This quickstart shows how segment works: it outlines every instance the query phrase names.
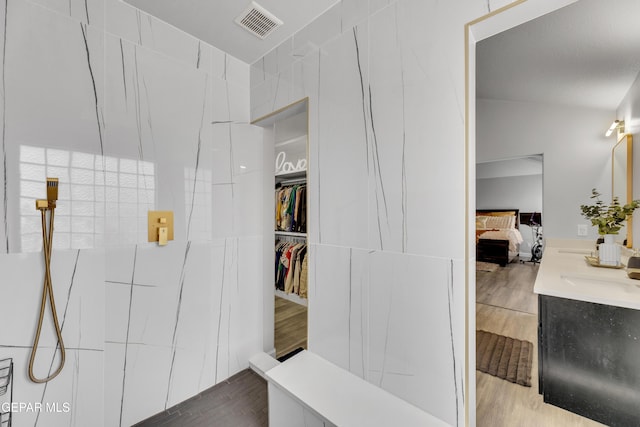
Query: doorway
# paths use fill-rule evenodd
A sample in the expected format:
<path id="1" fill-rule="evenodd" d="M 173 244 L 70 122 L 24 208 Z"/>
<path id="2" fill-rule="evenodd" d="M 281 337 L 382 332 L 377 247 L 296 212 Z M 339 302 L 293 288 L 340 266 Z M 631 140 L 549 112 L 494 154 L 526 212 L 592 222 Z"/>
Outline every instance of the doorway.
<path id="1" fill-rule="evenodd" d="M 307 198 L 308 132 L 308 99 L 305 98 L 253 122 L 253 124 L 265 128 L 264 156 L 272 162 L 265 166 L 269 172 L 265 172 L 266 191 L 264 236 L 265 264 L 264 272 L 265 282 L 265 345 L 273 344 L 273 348 L 264 348 L 280 360 L 302 349 L 307 349 L 308 289 L 308 270 L 309 260 L 307 246 L 308 203 Z"/>
<path id="2" fill-rule="evenodd" d="M 508 210 L 513 209 L 517 211 L 518 217 L 514 223 L 522 242 L 512 242 L 515 250 L 517 245 L 517 254 L 511 261 L 528 262 L 532 257 L 532 249 L 542 233 L 543 191 L 543 154 L 533 154 L 520 157 L 480 162 L 476 164 L 476 210 L 490 211 L 494 209 Z"/>
<path id="3" fill-rule="evenodd" d="M 544 0 L 528 0 L 515 2 L 468 25 L 467 86 L 468 105 L 467 116 L 467 169 L 469 230 L 480 190 L 476 182 L 477 159 L 483 160 L 520 155 L 531 152 L 545 152 L 545 165 L 549 165 L 549 174 L 545 168 L 545 179 L 548 184 L 545 194 L 545 234 L 560 238 L 576 238 L 576 224 L 584 223 L 578 211 L 580 201 L 576 199 L 576 194 L 588 196 L 591 187 L 607 188 L 609 172 L 601 165 L 607 162 L 609 147 L 603 137 L 606 123 L 610 122 L 616 112 L 616 106 L 601 109 L 600 113 L 581 111 L 575 114 L 573 123 L 564 122 L 558 127 L 557 117 L 567 118 L 567 114 L 555 114 L 555 124 L 550 120 L 542 125 L 554 130 L 549 134 L 533 133 L 530 127 L 523 128 L 521 123 L 514 120 L 521 100 L 509 99 L 512 104 L 499 106 L 493 98 L 480 102 L 476 100 L 476 88 L 479 76 L 476 67 L 476 62 L 481 63 L 481 49 L 476 50 L 476 44 L 509 29 L 549 13 L 573 3 L 577 6 L 586 4 L 588 0 L 557 2 L 552 3 Z M 487 111 L 491 111 L 497 124 L 494 136 L 502 139 L 505 144 L 501 146 L 494 141 L 489 153 L 476 146 L 478 129 L 486 128 Z M 538 126 L 538 120 L 550 111 L 564 111 L 548 102 L 542 107 L 528 109 L 527 120 L 530 125 Z M 470 303 L 467 320 L 470 353 L 475 353 L 474 329 L 478 326 L 474 308 Z M 474 301 L 480 296 L 475 294 L 477 283 L 472 264 L 469 264 L 468 289 L 469 300 Z M 568 128 L 576 129 L 576 123 L 584 123 L 566 139 L 557 138 L 554 148 L 549 142 L 542 149 L 540 144 L 545 140 L 549 141 Z M 503 80 L 505 86 L 518 87 L 517 73 L 510 67 L 511 76 Z M 556 84 L 556 95 L 564 93 L 563 100 L 570 98 L 559 85 L 562 78 L 548 79 L 548 84 Z M 471 260 L 476 253 L 472 233 L 468 233 L 469 242 L 467 255 Z M 579 32 L 574 28 L 585 20 L 575 19 L 572 25 L 563 27 L 566 33 L 571 34 Z M 611 27 L 625 27 L 619 22 L 606 21 L 606 14 L 598 14 L 598 22 L 609 22 Z M 477 401 L 479 405 L 484 398 L 484 390 L 479 387 L 477 391 Z M 577 166 L 575 160 L 576 153 L 588 154 Z M 596 152 L 599 165 L 595 167 L 589 155 Z M 510 395 L 504 395 L 505 405 L 513 405 Z M 530 143 L 527 151 L 522 150 L 522 140 L 526 140 Z M 587 50 L 579 46 L 576 41 L 574 48 L 575 53 Z M 600 54 L 589 50 L 589 54 L 592 58 L 601 58 Z M 580 140 L 581 146 L 568 147 L 574 140 Z M 585 121 L 586 117 L 591 117 L 590 122 L 599 122 L 597 127 Z M 593 141 L 585 141 L 585 136 L 594 134 Z M 532 33 L 527 36 L 537 42 L 536 35 Z M 565 185 L 563 192 L 558 191 L 559 184 Z M 584 189 L 577 182 L 588 183 Z M 605 34 L 606 31 L 591 31 L 598 34 Z M 582 419 L 578 422 L 587 424 L 589 420 Z M 562 149 L 566 158 L 559 158 Z M 474 358 L 470 356 L 470 364 L 475 364 Z M 478 425 L 483 425 L 482 420 L 478 417 Z M 535 417 L 539 411 L 535 411 L 530 417 Z M 473 369 L 469 374 L 473 382 Z M 582 133 L 588 126 L 590 131 Z M 501 425 L 494 420 L 493 425 Z"/>

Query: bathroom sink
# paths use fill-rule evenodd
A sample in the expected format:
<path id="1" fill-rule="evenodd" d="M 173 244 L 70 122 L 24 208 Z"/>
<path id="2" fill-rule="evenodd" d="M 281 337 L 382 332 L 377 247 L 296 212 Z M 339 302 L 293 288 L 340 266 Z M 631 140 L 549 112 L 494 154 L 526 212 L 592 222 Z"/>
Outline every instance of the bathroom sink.
<path id="1" fill-rule="evenodd" d="M 590 255 L 595 251 L 592 249 L 583 249 L 573 248 L 569 248 L 567 249 L 559 249 L 558 252 L 559 253 L 582 254 L 580 255 Z"/>
<path id="2" fill-rule="evenodd" d="M 627 292 L 631 292 L 635 293 L 640 291 L 640 284 L 630 283 L 630 280 L 605 278 L 589 276 L 569 275 L 561 275 L 561 279 L 573 286 L 583 288 L 587 287 L 591 288 L 598 287 L 600 288 L 605 287 L 614 287 Z"/>

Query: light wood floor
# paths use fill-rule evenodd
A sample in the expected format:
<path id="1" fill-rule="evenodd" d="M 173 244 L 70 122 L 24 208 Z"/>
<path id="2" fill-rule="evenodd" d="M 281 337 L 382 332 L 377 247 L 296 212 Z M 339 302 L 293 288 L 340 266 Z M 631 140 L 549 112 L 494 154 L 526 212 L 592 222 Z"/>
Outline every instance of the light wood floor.
<path id="1" fill-rule="evenodd" d="M 275 301 L 275 337 L 276 358 L 280 357 L 300 347 L 307 349 L 307 307 L 295 303 L 276 296 Z"/>
<path id="2" fill-rule="evenodd" d="M 494 272 L 476 272 L 476 328 L 532 342 L 534 346 L 532 374 L 532 387 L 525 387 L 476 371 L 476 389 L 477 401 L 476 426 L 481 427 L 499 427 L 503 426 L 532 427 L 579 427 L 602 426 L 601 424 L 551 405 L 544 403 L 542 396 L 538 392 L 537 324 L 537 296 L 532 292 L 538 265 L 512 263 Z"/>

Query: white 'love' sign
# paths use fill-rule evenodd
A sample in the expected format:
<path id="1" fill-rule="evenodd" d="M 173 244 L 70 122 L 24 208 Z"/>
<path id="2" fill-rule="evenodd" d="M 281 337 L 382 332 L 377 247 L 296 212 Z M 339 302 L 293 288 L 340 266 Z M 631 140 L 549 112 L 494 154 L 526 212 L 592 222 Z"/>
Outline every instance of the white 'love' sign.
<path id="1" fill-rule="evenodd" d="M 276 170 L 276 174 L 283 173 L 290 173 L 302 171 L 306 171 L 307 164 L 307 160 L 304 158 L 299 159 L 295 165 L 293 162 L 286 161 L 286 152 L 279 152 L 276 157 L 275 166 Z"/>

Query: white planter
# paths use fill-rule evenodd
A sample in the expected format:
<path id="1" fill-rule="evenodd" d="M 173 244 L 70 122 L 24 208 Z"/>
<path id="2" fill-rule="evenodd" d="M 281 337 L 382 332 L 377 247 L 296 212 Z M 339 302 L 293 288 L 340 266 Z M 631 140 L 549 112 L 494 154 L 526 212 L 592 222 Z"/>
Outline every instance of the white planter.
<path id="1" fill-rule="evenodd" d="M 620 245 L 616 244 L 614 239 L 615 235 L 610 234 L 606 234 L 604 237 L 604 243 L 599 244 L 599 263 L 602 265 L 616 266 L 620 264 L 621 260 L 621 252 Z"/>

